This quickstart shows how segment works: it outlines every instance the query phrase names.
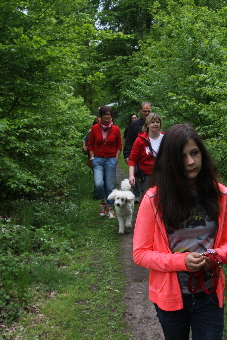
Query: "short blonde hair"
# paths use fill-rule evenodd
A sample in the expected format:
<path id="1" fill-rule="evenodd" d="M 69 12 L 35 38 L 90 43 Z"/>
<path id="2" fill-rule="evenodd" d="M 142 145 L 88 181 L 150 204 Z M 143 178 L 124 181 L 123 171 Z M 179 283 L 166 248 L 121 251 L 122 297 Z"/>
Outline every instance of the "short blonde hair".
<path id="1" fill-rule="evenodd" d="M 148 128 L 149 124 L 151 124 L 154 120 L 158 120 L 160 123 L 160 129 L 162 125 L 162 120 L 160 116 L 156 113 L 152 112 L 146 117 L 145 123 L 142 129 L 143 132 L 148 132 L 149 130 L 149 126 Z"/>

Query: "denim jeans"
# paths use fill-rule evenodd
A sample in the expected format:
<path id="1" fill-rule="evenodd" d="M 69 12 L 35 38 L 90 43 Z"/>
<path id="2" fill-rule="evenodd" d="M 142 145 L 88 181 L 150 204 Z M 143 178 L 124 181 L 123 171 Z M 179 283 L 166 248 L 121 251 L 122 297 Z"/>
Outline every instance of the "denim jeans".
<path id="1" fill-rule="evenodd" d="M 92 162 L 94 174 L 94 178 L 96 190 L 97 195 L 99 200 L 103 201 L 103 200 L 107 200 L 107 201 L 107 205 L 109 206 L 113 206 L 114 204 L 114 200 L 108 200 L 107 199 L 107 198 L 114 188 L 115 187 L 116 177 L 116 168 L 117 164 L 116 157 L 111 157 L 107 158 L 103 157 L 99 157 L 95 156 L 93 161 Z"/>
<path id="2" fill-rule="evenodd" d="M 165 311 L 161 309 L 155 304 L 156 311 L 164 333 L 165 340 L 189 340 L 190 327 L 192 331 L 192 340 L 222 340 L 224 324 L 224 308 L 219 308 L 216 293 L 207 296 L 204 292 L 192 295 L 188 294 L 183 294 L 184 307 L 182 310 L 172 311 Z"/>

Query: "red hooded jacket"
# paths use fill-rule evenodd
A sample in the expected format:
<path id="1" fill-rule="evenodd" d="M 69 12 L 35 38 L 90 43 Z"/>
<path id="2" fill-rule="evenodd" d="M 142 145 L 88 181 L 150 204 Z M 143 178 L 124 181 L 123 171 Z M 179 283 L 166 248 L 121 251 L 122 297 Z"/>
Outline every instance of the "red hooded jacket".
<path id="1" fill-rule="evenodd" d="M 177 271 L 189 271 L 185 264 L 185 258 L 188 253 L 171 252 L 165 226 L 161 220 L 154 202 L 157 187 L 148 189 L 141 202 L 138 213 L 134 232 L 133 247 L 133 257 L 136 264 L 146 268 L 150 269 L 149 284 L 149 296 L 150 300 L 157 304 L 162 310 L 171 311 L 183 309 L 183 300 L 179 282 L 178 280 Z M 218 221 L 218 229 L 214 244 L 215 251 L 224 258 L 226 264 L 227 262 L 227 188 L 219 183 L 219 188 L 221 192 L 220 205 L 221 209 Z M 216 290 L 219 302 L 219 307 L 223 307 L 224 301 L 224 297 L 225 279 L 223 270 L 221 269 L 217 290 Z"/>
<path id="2" fill-rule="evenodd" d="M 152 172 L 154 166 L 155 160 L 155 158 L 152 153 L 148 145 L 151 145 L 149 137 L 147 132 L 143 132 L 138 134 L 138 136 L 135 141 L 132 148 L 129 159 L 128 166 L 132 166 L 136 167 L 136 165 L 138 165 L 140 170 L 144 172 L 145 174 L 150 175 Z"/>

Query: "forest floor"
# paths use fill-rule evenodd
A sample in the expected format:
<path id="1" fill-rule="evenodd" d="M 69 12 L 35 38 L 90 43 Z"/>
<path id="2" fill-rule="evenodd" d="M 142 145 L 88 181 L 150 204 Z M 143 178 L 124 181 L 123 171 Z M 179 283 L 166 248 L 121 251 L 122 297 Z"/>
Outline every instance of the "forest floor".
<path id="1" fill-rule="evenodd" d="M 137 266 L 132 259 L 132 245 L 133 231 L 138 208 L 136 204 L 133 219 L 133 228 L 127 228 L 127 232 L 121 236 L 122 258 L 124 269 L 126 274 L 127 286 L 124 297 L 127 308 L 125 315 L 126 324 L 130 327 L 133 333 L 132 340 L 163 340 L 164 336 L 161 327 L 157 318 L 155 309 L 153 304 L 148 297 L 148 277 L 149 271 L 142 267 Z M 117 169 L 117 183 L 120 184 L 121 180 L 127 177 L 124 171 L 119 167 Z"/>

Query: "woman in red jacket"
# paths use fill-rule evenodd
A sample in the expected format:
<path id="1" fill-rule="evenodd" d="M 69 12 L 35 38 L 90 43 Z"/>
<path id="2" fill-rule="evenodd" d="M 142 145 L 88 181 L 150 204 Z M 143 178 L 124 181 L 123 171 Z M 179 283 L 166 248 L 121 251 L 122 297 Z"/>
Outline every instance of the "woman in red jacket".
<path id="1" fill-rule="evenodd" d="M 107 200 L 107 198 L 114 188 L 116 179 L 116 168 L 118 159 L 122 148 L 121 135 L 119 127 L 113 124 L 112 117 L 112 109 L 107 106 L 102 106 L 99 110 L 99 115 L 101 119 L 100 123 L 92 126 L 90 133 L 88 144 L 88 149 L 92 163 L 93 168 L 95 185 L 98 198 L 101 202 L 100 216 L 105 217 L 107 210 L 108 206 L 108 218 L 115 218 L 113 208 L 114 200 Z"/>
<path id="2" fill-rule="evenodd" d="M 161 117 L 156 113 L 150 113 L 147 117 L 145 121 L 145 125 L 143 126 L 142 133 L 139 133 L 133 145 L 130 155 L 128 164 L 129 168 L 129 181 L 132 186 L 136 185 L 135 184 L 135 175 L 139 180 L 140 198 L 141 198 L 145 192 L 147 188 L 149 180 L 150 175 L 152 171 L 158 151 L 163 135 L 160 131 L 162 123 Z M 135 173 L 136 166 L 138 166 L 139 172 Z M 140 174 L 140 177 L 137 176 Z"/>
<path id="3" fill-rule="evenodd" d="M 225 279 L 221 264 L 227 263 L 227 188 L 216 182 L 216 168 L 200 137 L 190 124 L 177 124 L 168 129 L 162 140 L 151 177 L 150 187 L 142 199 L 137 217 L 133 242 L 133 256 L 136 264 L 150 269 L 149 284 L 149 298 L 154 302 L 158 317 L 163 329 L 165 340 L 188 340 L 191 327 L 193 340 L 221 340 L 223 335 L 224 321 L 224 312 L 223 307 Z"/>

